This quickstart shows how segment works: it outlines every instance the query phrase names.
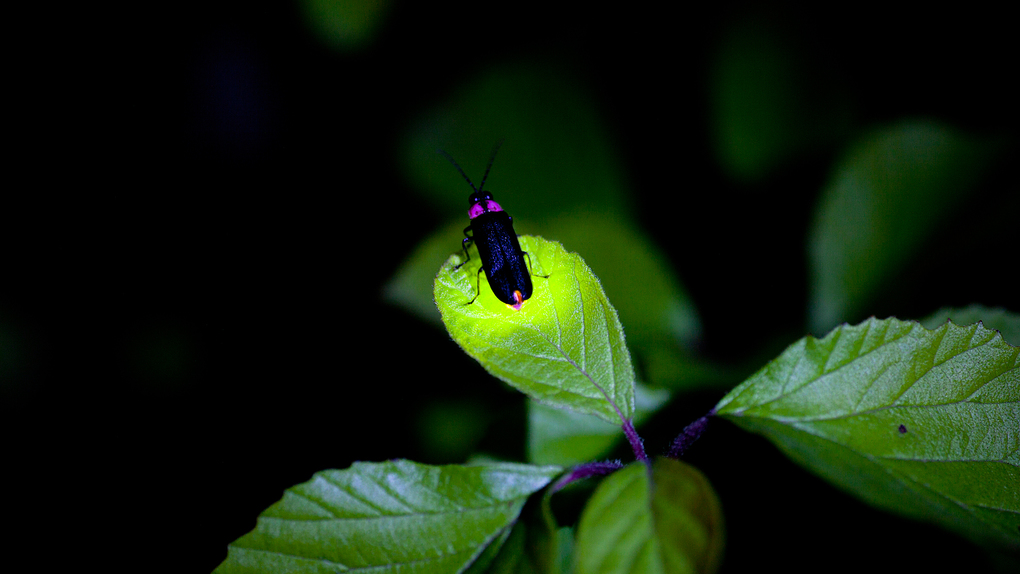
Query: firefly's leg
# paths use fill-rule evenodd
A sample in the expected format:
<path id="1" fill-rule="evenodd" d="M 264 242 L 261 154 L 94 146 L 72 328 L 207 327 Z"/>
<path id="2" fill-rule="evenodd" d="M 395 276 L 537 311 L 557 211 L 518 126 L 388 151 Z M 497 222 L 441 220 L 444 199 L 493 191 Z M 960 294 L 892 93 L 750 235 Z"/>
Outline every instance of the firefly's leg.
<path id="1" fill-rule="evenodd" d="M 465 237 L 462 242 L 462 247 L 465 254 L 465 260 L 461 263 L 455 266 L 453 269 L 455 271 L 465 264 L 470 260 L 470 256 L 468 250 L 473 240 L 472 236 L 468 235 L 468 231 L 472 230 L 470 225 L 463 230 Z"/>
<path id="2" fill-rule="evenodd" d="M 484 268 L 480 268 L 476 276 L 477 281 L 476 282 L 476 295 L 472 300 L 467 303 L 467 305 L 473 304 L 478 297 L 480 293 L 480 275 Z"/>
<path id="3" fill-rule="evenodd" d="M 530 273 L 534 276 L 543 278 L 547 278 L 550 276 L 548 275 L 534 275 L 534 274 L 531 269 L 532 265 L 529 252 L 523 251 L 521 252 L 528 258 L 529 266 L 529 273 Z"/>

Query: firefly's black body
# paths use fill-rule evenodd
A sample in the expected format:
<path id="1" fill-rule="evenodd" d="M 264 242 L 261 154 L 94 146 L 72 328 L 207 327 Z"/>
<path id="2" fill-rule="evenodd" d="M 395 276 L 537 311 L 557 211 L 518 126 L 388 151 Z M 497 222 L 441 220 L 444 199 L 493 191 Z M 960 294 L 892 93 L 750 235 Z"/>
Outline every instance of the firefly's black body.
<path id="1" fill-rule="evenodd" d="M 504 303 L 519 308 L 520 304 L 532 296 L 533 287 L 529 271 L 525 263 L 524 255 L 513 227 L 511 216 L 503 211 L 485 211 L 471 219 L 471 225 L 465 229 L 464 252 L 472 240 L 477 248 L 489 285 L 496 296 Z M 485 193 L 484 197 L 491 198 L 491 194 Z M 471 235 L 466 235 L 469 230 Z"/>
<path id="2" fill-rule="evenodd" d="M 482 190 L 497 150 L 498 146 L 493 153 L 480 185 L 476 188 L 464 172 L 448 154 L 442 152 L 453 164 L 472 187 L 473 192 L 469 197 L 469 216 L 472 222 L 464 231 L 463 247 L 466 258 L 457 268 L 470 260 L 468 249 L 472 242 L 476 245 L 482 264 L 479 274 L 484 270 L 491 289 L 498 299 L 515 309 L 520 309 L 524 302 L 532 296 L 533 287 L 528 267 L 523 259 L 527 253 L 522 251 L 512 223 L 512 218 L 492 198 L 491 193 Z M 478 295 L 478 291 L 469 304 L 474 302 Z"/>

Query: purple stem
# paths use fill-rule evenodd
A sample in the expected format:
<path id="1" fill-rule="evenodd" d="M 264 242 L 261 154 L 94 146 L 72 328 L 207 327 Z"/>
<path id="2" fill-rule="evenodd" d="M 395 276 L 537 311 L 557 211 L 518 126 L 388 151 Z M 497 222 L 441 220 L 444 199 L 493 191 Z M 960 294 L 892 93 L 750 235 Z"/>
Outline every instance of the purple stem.
<path id="1" fill-rule="evenodd" d="M 586 463 L 575 466 L 570 473 L 561 478 L 553 487 L 551 492 L 556 492 L 572 482 L 585 479 L 594 476 L 607 475 L 623 467 L 623 464 L 618 461 L 594 462 Z"/>
<path id="2" fill-rule="evenodd" d="M 647 462 L 648 458 L 644 449 L 643 441 L 637 433 L 633 425 L 632 419 L 627 419 L 622 426 L 624 432 L 631 446 L 637 460 L 643 462 Z"/>
<path id="3" fill-rule="evenodd" d="M 685 453 L 690 447 L 701 435 L 707 426 L 710 417 L 715 415 L 714 407 L 709 413 L 690 424 L 674 439 L 666 455 L 668 458 L 677 459 Z"/>

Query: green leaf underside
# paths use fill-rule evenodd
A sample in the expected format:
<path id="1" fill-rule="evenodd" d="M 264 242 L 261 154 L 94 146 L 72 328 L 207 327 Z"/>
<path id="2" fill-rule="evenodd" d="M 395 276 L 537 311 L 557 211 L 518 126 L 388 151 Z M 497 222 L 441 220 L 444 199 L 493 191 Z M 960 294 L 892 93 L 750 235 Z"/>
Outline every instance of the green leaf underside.
<path id="1" fill-rule="evenodd" d="M 519 521 L 511 530 L 505 544 L 501 546 L 498 554 L 485 570 L 478 570 L 492 574 L 533 574 L 535 569 L 528 559 L 526 552 L 527 535 L 525 525 Z M 477 567 L 473 566 L 466 574 L 472 574 Z M 480 565 L 480 559 L 475 565 Z"/>
<path id="2" fill-rule="evenodd" d="M 765 435 L 799 463 L 876 506 L 942 525 L 974 540 L 1020 551 L 1020 350 L 1005 343 L 999 334 L 977 325 L 961 326 L 949 323 L 930 331 L 915 322 L 871 319 L 855 326 L 841 325 L 822 339 L 804 338 L 719 401 L 716 412 L 746 429 Z"/>
<path id="3" fill-rule="evenodd" d="M 439 573 L 462 572 L 492 544 L 502 544 L 528 496 L 547 485 L 561 470 L 557 467 L 539 467 L 507 463 L 482 466 L 431 466 L 400 460 L 381 463 L 356 463 L 348 469 L 317 472 L 310 481 L 288 489 L 282 499 L 260 515 L 255 529 L 230 545 L 227 558 L 215 573 L 281 573 L 392 572 Z"/>
<path id="4" fill-rule="evenodd" d="M 598 573 L 667 573 L 671 574 L 713 572 L 717 568 L 723 544 L 722 516 L 717 497 L 703 475 L 691 466 L 675 460 L 657 459 L 653 465 L 650 480 L 648 469 L 643 463 L 635 463 L 613 474 L 601 483 L 586 506 L 579 523 L 576 550 L 576 570 L 579 574 Z"/>
<path id="5" fill-rule="evenodd" d="M 634 374 L 617 315 L 592 272 L 577 254 L 567 253 L 560 244 L 536 237 L 520 236 L 522 249 L 530 254 L 534 292 L 520 310 L 514 310 L 497 299 L 483 276 L 476 279 L 481 264 L 474 249 L 470 260 L 457 271 L 452 269 L 463 260 L 461 255 L 452 255 L 435 278 L 434 297 L 447 329 L 455 341 L 490 373 L 541 403 L 597 416 L 616 425 L 634 416 Z M 476 285 L 482 290 L 474 303 L 469 304 L 476 291 Z"/>
<path id="6" fill-rule="evenodd" d="M 492 574 L 563 574 L 569 572 L 574 537 L 572 527 L 556 527 L 551 515 L 547 520 L 542 516 L 548 507 L 549 490 L 543 494 L 543 504 L 530 507 L 532 512 L 525 510 L 513 528 L 506 542 L 501 548 L 498 555 L 485 572 Z"/>

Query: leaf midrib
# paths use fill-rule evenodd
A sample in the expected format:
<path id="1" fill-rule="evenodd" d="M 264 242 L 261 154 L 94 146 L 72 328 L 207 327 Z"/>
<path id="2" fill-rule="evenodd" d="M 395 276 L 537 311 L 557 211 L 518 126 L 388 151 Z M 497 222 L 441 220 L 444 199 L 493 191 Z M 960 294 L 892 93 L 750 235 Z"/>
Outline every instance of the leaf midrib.
<path id="1" fill-rule="evenodd" d="M 764 415 L 749 413 L 749 409 L 741 412 L 735 416 L 766 419 L 784 423 L 793 422 L 808 422 L 844 420 L 859 416 L 863 416 L 891 409 L 937 409 L 967 403 L 979 405 L 1020 405 L 1020 401 L 1012 401 L 993 403 L 975 403 L 968 398 L 957 401 L 927 405 L 920 404 L 906 405 L 887 405 L 863 411 L 858 411 L 835 415 L 803 416 L 804 417 L 777 415 Z"/>

